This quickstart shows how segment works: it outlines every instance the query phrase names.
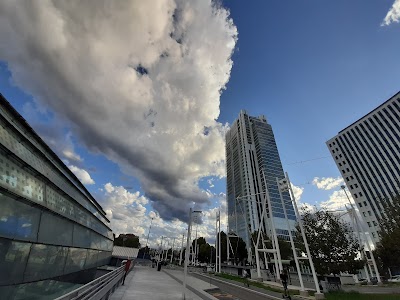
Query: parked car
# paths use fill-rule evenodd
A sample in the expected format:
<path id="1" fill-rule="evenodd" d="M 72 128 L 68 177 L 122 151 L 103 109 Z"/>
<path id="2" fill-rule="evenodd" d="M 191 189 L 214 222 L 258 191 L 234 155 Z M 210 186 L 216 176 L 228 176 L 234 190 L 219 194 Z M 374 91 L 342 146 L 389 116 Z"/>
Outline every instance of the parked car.
<path id="1" fill-rule="evenodd" d="M 397 276 L 393 276 L 387 281 L 390 282 L 395 282 L 400 283 L 400 275 L 395 275 Z"/>
<path id="2" fill-rule="evenodd" d="M 378 282 L 377 277 L 372 277 L 370 278 L 372 283 L 373 284 L 377 284 Z M 380 276 L 381 282 L 385 282 L 387 280 L 382 276 Z"/>

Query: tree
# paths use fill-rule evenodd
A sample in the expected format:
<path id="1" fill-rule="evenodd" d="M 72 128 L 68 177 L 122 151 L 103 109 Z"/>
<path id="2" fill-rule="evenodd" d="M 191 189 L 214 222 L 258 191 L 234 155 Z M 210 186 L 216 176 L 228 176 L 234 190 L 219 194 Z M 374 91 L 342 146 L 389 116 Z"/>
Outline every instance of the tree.
<path id="1" fill-rule="evenodd" d="M 392 200 L 392 202 L 382 201 L 382 205 L 384 209 L 384 214 L 387 216 L 383 216 L 380 220 L 380 231 L 379 233 L 380 237 L 380 241 L 377 246 L 376 253 L 385 271 L 390 267 L 400 267 L 400 195 L 396 195 Z"/>
<path id="2" fill-rule="evenodd" d="M 230 238 L 230 244 L 231 242 L 232 249 L 230 249 L 230 258 L 237 262 L 246 259 L 248 254 L 246 244 L 242 238 L 238 237 L 232 237 L 234 238 Z M 221 232 L 221 261 L 226 261 L 227 259 L 227 236 L 222 230 Z M 232 250 L 233 248 L 233 252 L 232 254 Z"/>
<path id="3" fill-rule="evenodd" d="M 302 215 L 304 228 L 310 251 L 317 273 L 322 274 L 332 274 L 336 275 L 345 271 L 353 272 L 358 269 L 362 268 L 366 261 L 356 260 L 359 255 L 360 246 L 357 239 L 354 237 L 353 232 L 348 224 L 344 222 L 337 216 L 329 212 L 322 210 L 310 211 L 304 210 Z M 304 252 L 306 252 L 301 236 L 300 228 L 297 226 L 296 238 L 297 246 Z"/>
<path id="4" fill-rule="evenodd" d="M 140 246 L 139 237 L 133 234 L 121 234 L 118 236 L 119 237 L 114 239 L 114 245 L 117 246 L 121 246 L 133 248 L 139 248 Z"/>

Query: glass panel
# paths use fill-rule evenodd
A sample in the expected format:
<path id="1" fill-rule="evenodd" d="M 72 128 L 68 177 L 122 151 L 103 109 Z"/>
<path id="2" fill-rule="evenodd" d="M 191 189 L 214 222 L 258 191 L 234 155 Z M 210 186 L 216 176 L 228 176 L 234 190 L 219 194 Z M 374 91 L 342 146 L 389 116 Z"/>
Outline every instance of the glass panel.
<path id="1" fill-rule="evenodd" d="M 92 232 L 91 231 L 91 230 L 79 225 L 75 224 L 74 225 L 73 244 L 74 247 L 77 247 L 90 248 L 91 244 L 91 234 L 96 234 Z"/>
<path id="2" fill-rule="evenodd" d="M 19 166 L 7 158 L 3 151 L 0 151 L 0 185 L 1 185 L 9 190 L 26 198 L 41 204 L 43 204 L 43 198 L 44 184 L 30 173 Z"/>
<path id="3" fill-rule="evenodd" d="M 28 257 L 31 244 L 32 243 L 18 242 L 0 238 L 0 265 L 2 270 L 0 273 L 0 285 L 13 284 L 22 282 L 23 278 L 23 274 Z"/>
<path id="4" fill-rule="evenodd" d="M 0 193 L 1 210 L 0 211 L 0 234 L 1 236 L 13 239 L 18 239 L 32 241 L 36 241 L 40 217 L 40 210 L 36 208 L 23 203 L 9 197 Z"/>
<path id="5" fill-rule="evenodd" d="M 40 225 L 38 238 L 38 242 L 49 244 L 72 246 L 73 223 L 65 219 L 56 216 L 50 213 L 44 212 L 42 214 Z"/>
<path id="6" fill-rule="evenodd" d="M 70 248 L 69 247 L 67 260 L 65 265 L 64 274 L 66 274 L 82 270 L 84 269 L 88 250 L 84 249 L 76 248 Z"/>
<path id="7" fill-rule="evenodd" d="M 99 251 L 95 250 L 88 250 L 88 254 L 87 259 L 85 266 L 86 269 L 90 268 L 98 266 L 97 265 L 98 255 Z"/>
<path id="8" fill-rule="evenodd" d="M 46 191 L 46 197 L 47 207 L 56 212 L 73 220 L 75 220 L 74 215 L 74 206 L 69 199 L 61 195 L 53 189 L 47 186 Z"/>
<path id="9" fill-rule="evenodd" d="M 67 247 L 54 246 L 38 244 L 33 244 L 29 257 L 27 267 L 25 272 L 24 281 L 31 281 L 43 279 L 50 278 L 57 276 L 63 275 L 63 272 L 67 254 Z"/>

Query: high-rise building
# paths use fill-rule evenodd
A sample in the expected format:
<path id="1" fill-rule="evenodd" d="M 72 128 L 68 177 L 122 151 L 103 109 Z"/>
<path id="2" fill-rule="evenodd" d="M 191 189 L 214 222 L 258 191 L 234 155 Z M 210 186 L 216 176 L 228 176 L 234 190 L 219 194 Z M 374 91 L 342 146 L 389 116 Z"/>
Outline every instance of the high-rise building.
<path id="1" fill-rule="evenodd" d="M 341 131 L 334 137 L 326 142 L 330 152 L 353 198 L 356 203 L 372 237 L 375 242 L 379 240 L 378 232 L 379 228 L 378 220 L 382 217 L 382 201 L 390 201 L 393 196 L 399 193 L 400 189 L 400 92 L 399 92 L 375 109 Z"/>
<path id="2" fill-rule="evenodd" d="M 278 237 L 289 240 L 289 233 L 283 210 L 276 179 L 281 179 L 285 177 L 274 136 L 271 125 L 267 123 L 265 116 L 253 117 L 248 115 L 246 111 L 242 110 L 238 119 L 234 121 L 226 136 L 226 153 L 227 187 L 228 221 L 229 230 L 233 231 L 245 241 L 249 248 L 251 244 L 251 238 L 250 234 L 258 230 L 262 211 L 262 202 L 267 189 L 271 203 L 274 224 Z M 296 217 L 288 192 L 282 192 L 292 232 L 294 229 Z M 270 235 L 271 226 L 269 213 L 268 220 L 264 225 L 263 231 Z"/>
<path id="3" fill-rule="evenodd" d="M 113 235 L 104 211 L 84 186 L 61 160 L 34 131 L 0 93 L 0 271 L 0 299 L 38 299 L 43 297 L 44 289 L 48 298 L 57 298 L 57 292 L 65 292 L 66 288 L 73 288 L 74 284 L 86 283 L 94 279 L 98 267 L 109 263 L 113 247 Z M 51 294 L 52 289 L 55 294 Z"/>

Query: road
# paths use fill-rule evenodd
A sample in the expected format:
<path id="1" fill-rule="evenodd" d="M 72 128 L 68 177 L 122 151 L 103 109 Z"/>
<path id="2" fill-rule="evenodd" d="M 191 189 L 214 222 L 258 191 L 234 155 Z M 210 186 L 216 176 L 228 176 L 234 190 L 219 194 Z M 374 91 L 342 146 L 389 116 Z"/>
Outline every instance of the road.
<path id="1" fill-rule="evenodd" d="M 264 300 L 268 299 L 275 300 L 282 300 L 282 294 L 257 288 L 251 285 L 250 288 L 244 287 L 241 283 L 230 281 L 220 278 L 215 278 L 211 276 L 201 274 L 191 273 L 191 277 L 192 276 L 210 283 L 218 287 L 221 291 L 216 291 L 210 294 L 219 299 L 242 300 L 249 300 L 247 299 L 255 300 Z"/>

